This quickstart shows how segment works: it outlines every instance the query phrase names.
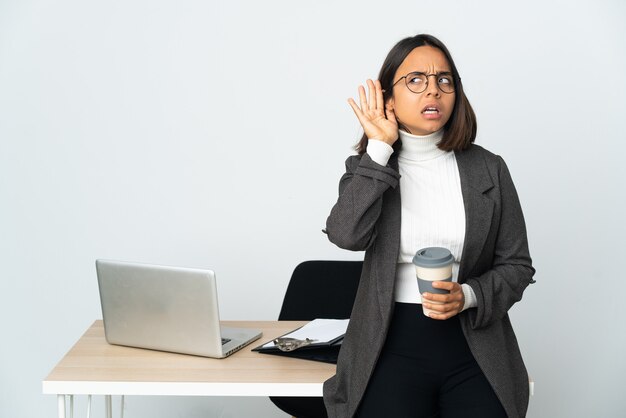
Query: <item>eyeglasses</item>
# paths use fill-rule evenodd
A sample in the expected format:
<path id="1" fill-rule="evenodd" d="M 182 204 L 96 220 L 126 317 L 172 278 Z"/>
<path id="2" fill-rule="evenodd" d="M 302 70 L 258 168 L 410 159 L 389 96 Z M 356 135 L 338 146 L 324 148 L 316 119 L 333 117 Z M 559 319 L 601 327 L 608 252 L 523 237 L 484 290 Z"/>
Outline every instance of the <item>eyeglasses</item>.
<path id="1" fill-rule="evenodd" d="M 427 74 L 420 72 L 412 72 L 397 80 L 392 86 L 394 86 L 404 78 L 407 88 L 411 91 L 418 94 L 423 92 L 427 89 L 429 81 L 429 77 L 434 76 L 437 80 L 437 88 L 444 93 L 449 94 L 455 92 L 454 82 L 452 74 L 448 72 L 443 72 L 435 74 Z"/>

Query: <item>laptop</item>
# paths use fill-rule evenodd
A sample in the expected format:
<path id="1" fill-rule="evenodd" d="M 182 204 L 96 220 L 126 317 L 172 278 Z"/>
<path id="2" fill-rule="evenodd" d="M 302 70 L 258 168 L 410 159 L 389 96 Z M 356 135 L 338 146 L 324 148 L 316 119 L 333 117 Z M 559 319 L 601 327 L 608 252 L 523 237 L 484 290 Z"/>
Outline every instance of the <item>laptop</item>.
<path id="1" fill-rule="evenodd" d="M 96 263 L 97 274 L 106 340 L 112 344 L 216 358 L 224 358 L 263 336 L 261 330 L 242 328 L 229 328 L 220 326 L 215 273 L 210 270 L 175 267 L 99 259 Z"/>

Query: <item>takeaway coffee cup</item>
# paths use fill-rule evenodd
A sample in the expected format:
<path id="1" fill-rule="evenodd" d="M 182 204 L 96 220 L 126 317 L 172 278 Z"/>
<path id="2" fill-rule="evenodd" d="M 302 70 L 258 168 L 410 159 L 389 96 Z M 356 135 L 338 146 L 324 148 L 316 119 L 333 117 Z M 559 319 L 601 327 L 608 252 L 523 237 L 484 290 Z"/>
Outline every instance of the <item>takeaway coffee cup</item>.
<path id="1" fill-rule="evenodd" d="M 440 247 L 429 247 L 418 250 L 413 259 L 413 263 L 416 269 L 416 273 L 420 294 L 427 292 L 437 294 L 445 294 L 450 292 L 448 290 L 433 288 L 432 281 L 452 281 L 452 266 L 454 261 L 454 257 L 448 249 Z M 423 307 L 423 312 L 427 317 L 431 310 Z M 431 302 L 434 304 L 439 302 Z"/>

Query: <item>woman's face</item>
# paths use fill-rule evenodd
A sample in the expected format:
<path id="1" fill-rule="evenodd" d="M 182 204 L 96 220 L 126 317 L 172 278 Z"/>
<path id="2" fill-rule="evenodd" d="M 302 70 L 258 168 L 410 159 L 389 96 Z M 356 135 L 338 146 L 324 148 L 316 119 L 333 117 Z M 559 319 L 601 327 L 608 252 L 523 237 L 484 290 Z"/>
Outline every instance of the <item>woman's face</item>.
<path id="1" fill-rule="evenodd" d="M 455 100 L 455 93 L 444 93 L 437 87 L 438 77 L 429 76 L 427 88 L 422 93 L 414 93 L 408 88 L 404 79 L 400 80 L 393 88 L 392 96 L 388 101 L 393 108 L 398 122 L 405 126 L 414 135 L 427 135 L 441 129 L 448 121 L 454 108 Z M 412 50 L 397 70 L 393 80 L 395 82 L 405 75 L 414 72 L 420 72 L 426 74 L 450 73 L 451 79 L 451 69 L 445 56 L 439 49 L 429 46 L 421 46 Z"/>

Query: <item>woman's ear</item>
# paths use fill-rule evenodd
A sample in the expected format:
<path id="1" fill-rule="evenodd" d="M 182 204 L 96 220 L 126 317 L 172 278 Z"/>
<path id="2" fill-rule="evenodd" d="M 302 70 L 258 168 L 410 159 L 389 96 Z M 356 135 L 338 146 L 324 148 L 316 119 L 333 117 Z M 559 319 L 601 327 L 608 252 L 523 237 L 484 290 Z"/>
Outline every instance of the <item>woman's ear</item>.
<path id="1" fill-rule="evenodd" d="M 397 120 L 396 115 L 395 117 L 394 102 L 393 97 L 392 97 L 388 99 L 387 100 L 385 104 L 385 117 L 388 119 L 393 120 Z"/>

